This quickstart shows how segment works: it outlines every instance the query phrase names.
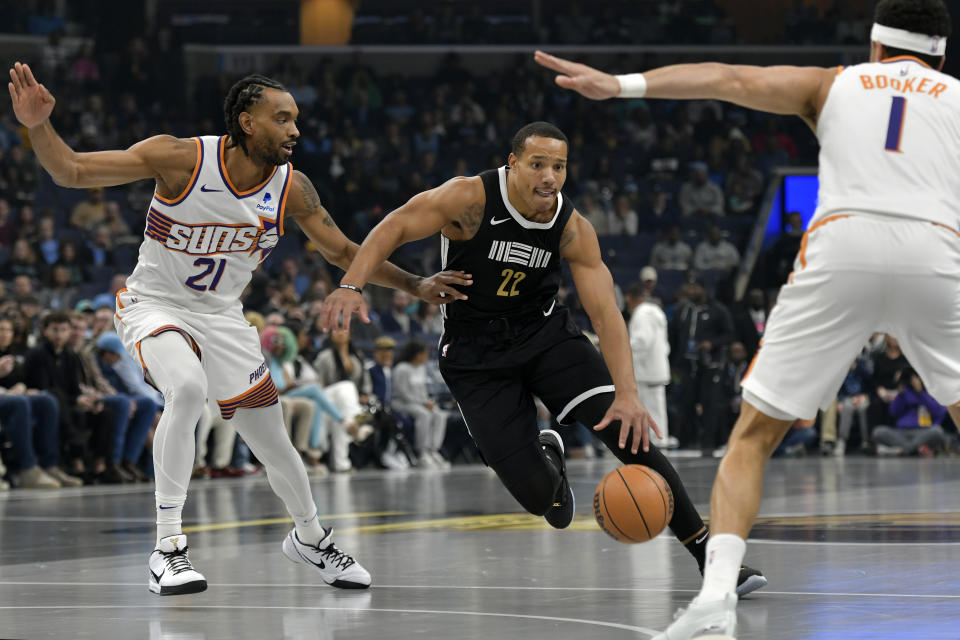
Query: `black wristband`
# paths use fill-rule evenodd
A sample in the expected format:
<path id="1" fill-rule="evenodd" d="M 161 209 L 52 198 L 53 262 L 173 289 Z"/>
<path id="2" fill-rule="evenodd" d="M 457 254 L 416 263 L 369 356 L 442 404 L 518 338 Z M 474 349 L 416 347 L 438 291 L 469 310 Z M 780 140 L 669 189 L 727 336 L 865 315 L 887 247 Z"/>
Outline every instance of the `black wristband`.
<path id="1" fill-rule="evenodd" d="M 354 291 L 362 295 L 362 289 L 359 287 L 353 285 L 340 283 L 338 288 L 346 289 Z"/>

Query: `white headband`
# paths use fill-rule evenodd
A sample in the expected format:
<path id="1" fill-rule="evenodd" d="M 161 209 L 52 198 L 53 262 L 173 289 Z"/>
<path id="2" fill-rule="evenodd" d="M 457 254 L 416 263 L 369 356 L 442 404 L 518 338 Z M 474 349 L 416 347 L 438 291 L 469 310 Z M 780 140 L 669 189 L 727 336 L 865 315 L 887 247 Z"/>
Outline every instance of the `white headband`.
<path id="1" fill-rule="evenodd" d="M 943 56 L 946 52 L 947 37 L 931 36 L 890 27 L 874 23 L 871 32 L 871 40 L 892 47 L 934 56 Z"/>

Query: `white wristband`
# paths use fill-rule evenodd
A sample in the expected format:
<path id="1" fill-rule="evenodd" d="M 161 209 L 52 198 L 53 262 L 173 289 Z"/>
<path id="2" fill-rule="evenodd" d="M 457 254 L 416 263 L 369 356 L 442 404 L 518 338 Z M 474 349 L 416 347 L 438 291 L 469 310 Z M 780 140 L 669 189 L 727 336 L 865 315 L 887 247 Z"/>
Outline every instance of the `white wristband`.
<path id="1" fill-rule="evenodd" d="M 624 98 L 642 98 L 646 94 L 647 88 L 647 81 L 642 73 L 633 73 L 635 74 L 617 75 L 616 77 L 620 85 L 621 89 L 619 97 Z"/>

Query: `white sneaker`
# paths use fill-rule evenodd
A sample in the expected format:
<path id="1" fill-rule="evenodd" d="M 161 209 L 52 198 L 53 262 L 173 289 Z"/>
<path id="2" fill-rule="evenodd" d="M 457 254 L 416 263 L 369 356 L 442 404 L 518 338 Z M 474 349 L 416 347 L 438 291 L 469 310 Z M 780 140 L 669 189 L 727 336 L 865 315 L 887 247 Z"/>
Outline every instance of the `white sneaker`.
<path id="1" fill-rule="evenodd" d="M 79 478 L 66 473 L 62 469 L 57 466 L 53 466 L 43 469 L 45 473 L 59 482 L 62 487 L 78 487 L 83 485 L 83 480 Z"/>
<path id="2" fill-rule="evenodd" d="M 452 466 L 450 462 L 438 451 L 431 451 L 427 453 L 431 457 L 438 469 L 446 470 L 450 470 Z"/>
<path id="3" fill-rule="evenodd" d="M 845 446 L 846 442 L 842 439 L 838 439 L 834 445 L 833 454 L 836 457 L 845 457 Z"/>
<path id="4" fill-rule="evenodd" d="M 39 466 L 35 466 L 28 469 L 22 470 L 15 474 L 15 483 L 18 488 L 46 489 L 57 488 L 61 486 L 60 482 L 45 472 Z"/>
<path id="5" fill-rule="evenodd" d="M 437 469 L 439 468 L 436 462 L 430 454 L 426 450 L 419 456 L 417 467 L 421 469 Z"/>
<path id="6" fill-rule="evenodd" d="M 185 535 L 181 534 L 162 538 L 158 548 L 154 550 L 149 559 L 149 568 L 150 578 L 148 586 L 151 592 L 161 595 L 177 595 L 201 592 L 206 590 L 207 584 L 204 576 L 194 569 L 188 557 L 187 539 Z"/>
<path id="7" fill-rule="evenodd" d="M 881 444 L 878 443 L 876 446 L 876 451 L 878 456 L 903 456 L 903 449 L 899 447 Z"/>
<path id="8" fill-rule="evenodd" d="M 368 571 L 347 554 L 338 549 L 332 542 L 332 527 L 316 547 L 300 541 L 296 533 L 296 529 L 292 530 L 284 540 L 282 547 L 284 555 L 293 562 L 312 566 L 319 572 L 322 579 L 326 584 L 343 589 L 367 589 L 371 584 L 371 577 Z"/>
<path id="9" fill-rule="evenodd" d="M 409 469 L 410 465 L 405 456 L 401 454 L 394 452 L 385 451 L 381 457 L 381 462 L 385 468 L 395 470 L 402 470 Z"/>
<path id="10" fill-rule="evenodd" d="M 701 604 L 694 599 L 686 610 L 680 609 L 675 615 L 675 620 L 663 633 L 653 637 L 652 640 L 736 640 L 733 635 L 736 629 L 736 608 L 737 598 L 735 594 L 729 593 L 723 600 L 713 601 Z"/>

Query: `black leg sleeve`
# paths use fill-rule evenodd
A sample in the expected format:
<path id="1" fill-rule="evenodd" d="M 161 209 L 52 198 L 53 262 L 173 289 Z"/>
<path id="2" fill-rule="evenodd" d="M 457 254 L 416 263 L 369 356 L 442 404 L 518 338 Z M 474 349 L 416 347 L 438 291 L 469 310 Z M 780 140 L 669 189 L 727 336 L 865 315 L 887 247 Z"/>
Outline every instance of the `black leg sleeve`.
<path id="1" fill-rule="evenodd" d="M 637 464 L 647 466 L 662 475 L 672 490 L 674 497 L 674 514 L 669 526 L 676 537 L 682 542 L 700 531 L 705 524 L 688 495 L 678 473 L 666 457 L 652 443 L 647 453 L 640 449 L 636 455 L 629 450 L 631 439 L 624 450 L 619 448 L 620 421 L 614 421 L 600 432 L 594 432 L 623 464 Z M 571 413 L 569 419 L 575 420 L 589 428 L 600 422 L 613 400 L 613 393 L 602 393 L 589 398 L 576 407 Z"/>
<path id="2" fill-rule="evenodd" d="M 544 451 L 537 440 L 494 463 L 488 464 L 497 474 L 504 485 L 525 510 L 535 515 L 543 516 L 553 505 L 555 496 L 561 481 L 559 462 L 553 459 L 554 451 Z"/>

